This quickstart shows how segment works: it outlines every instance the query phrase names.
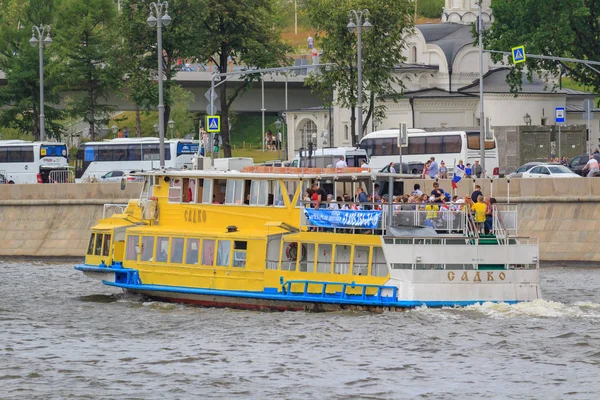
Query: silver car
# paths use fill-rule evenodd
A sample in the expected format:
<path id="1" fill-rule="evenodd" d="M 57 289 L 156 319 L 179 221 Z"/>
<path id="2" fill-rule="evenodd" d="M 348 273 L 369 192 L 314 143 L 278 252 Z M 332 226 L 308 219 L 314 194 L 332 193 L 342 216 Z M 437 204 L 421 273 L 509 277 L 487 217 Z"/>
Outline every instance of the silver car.
<path id="1" fill-rule="evenodd" d="M 113 170 L 100 177 L 99 182 L 121 182 L 124 176 L 128 182 L 132 182 L 143 181 L 143 177 L 139 176 L 133 176 L 129 175 L 139 171 L 130 171 L 128 172 L 120 170 Z"/>
<path id="2" fill-rule="evenodd" d="M 513 172 L 507 175 L 506 177 L 509 178 L 521 178 L 523 173 L 528 171 L 532 169 L 535 166 L 543 164 L 543 162 L 539 162 L 533 161 L 535 162 L 529 162 L 523 165 Z"/>

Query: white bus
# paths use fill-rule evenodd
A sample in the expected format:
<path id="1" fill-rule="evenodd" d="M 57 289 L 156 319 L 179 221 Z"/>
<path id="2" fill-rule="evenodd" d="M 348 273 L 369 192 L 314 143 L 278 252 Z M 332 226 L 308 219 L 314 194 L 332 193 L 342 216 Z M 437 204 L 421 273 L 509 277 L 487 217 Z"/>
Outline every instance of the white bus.
<path id="1" fill-rule="evenodd" d="M 320 148 L 313 150 L 313 154 L 309 157 L 308 150 L 304 149 L 303 154 L 298 154 L 291 163 L 290 167 L 302 167 L 321 168 L 334 167 L 339 160 L 340 156 L 344 156 L 345 161 L 349 167 L 360 167 L 362 161 L 368 162 L 367 152 L 364 150 L 351 147 L 340 147 L 338 148 Z"/>
<path id="2" fill-rule="evenodd" d="M 160 167 L 159 138 L 118 138 L 105 141 L 84 143 L 79 146 L 76 159 L 76 176 L 77 182 L 86 181 L 93 179 L 98 179 L 110 171 L 119 170 L 135 171 L 151 170 Z M 191 169 L 193 160 L 199 148 L 198 141 L 183 139 L 165 140 L 165 168 L 181 169 L 186 165 Z"/>
<path id="3" fill-rule="evenodd" d="M 432 155 L 438 163 L 444 161 L 450 173 L 452 173 L 455 165 L 461 160 L 466 164 L 474 164 L 475 160 L 480 160 L 480 135 L 479 131 L 426 132 L 420 129 L 408 129 L 407 135 L 408 146 L 402 148 L 402 162 L 420 162 L 425 163 Z M 370 133 L 363 137 L 360 143 L 360 148 L 365 150 L 370 159 L 370 168 L 379 170 L 392 162 L 399 162 L 399 150 L 397 146 L 398 130 L 390 129 Z M 485 157 L 486 175 L 499 175 L 499 164 L 498 151 L 495 138 L 485 142 Z"/>
<path id="4" fill-rule="evenodd" d="M 6 183 L 22 184 L 25 183 L 48 183 L 50 172 L 57 170 L 67 170 L 68 166 L 68 159 L 67 148 L 65 144 L 56 142 L 32 142 L 21 140 L 0 140 L 0 174 L 4 176 Z"/>

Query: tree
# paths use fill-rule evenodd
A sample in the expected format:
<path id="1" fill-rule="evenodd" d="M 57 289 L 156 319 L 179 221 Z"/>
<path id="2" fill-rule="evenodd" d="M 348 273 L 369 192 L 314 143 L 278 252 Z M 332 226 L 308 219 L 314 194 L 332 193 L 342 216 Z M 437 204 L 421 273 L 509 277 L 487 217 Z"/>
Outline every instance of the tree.
<path id="1" fill-rule="evenodd" d="M 307 9 L 312 23 L 317 30 L 316 39 L 323 52 L 320 63 L 331 63 L 336 65 L 310 77 L 307 83 L 318 92 L 326 103 L 331 101 L 331 90 L 335 91 L 335 102 L 342 107 L 351 108 L 352 115 L 351 120 L 353 144 L 356 144 L 356 136 L 354 108 L 357 104 L 357 37 L 346 28 L 349 21 L 349 9 L 359 10 L 368 9 L 372 28 L 362 33 L 362 61 L 364 104 L 367 110 L 363 125 L 360 129 L 363 133 L 371 118 L 384 119 L 386 106 L 375 101 L 380 97 L 394 92 L 396 87 L 403 87 L 402 83 L 393 71 L 403 60 L 402 51 L 405 46 L 404 36 L 412 27 L 411 13 L 414 5 L 408 0 L 400 0 L 392 2 L 383 2 L 376 0 L 346 0 L 341 2 L 337 0 L 308 0 Z"/>
<path id="2" fill-rule="evenodd" d="M 30 46 L 31 30 L 34 25 L 52 24 L 54 15 L 54 1 L 42 0 L 5 0 L 0 3 L 0 68 L 6 75 L 7 82 L 6 86 L 0 88 L 0 126 L 16 129 L 26 136 L 32 134 L 35 139 L 39 141 L 40 135 L 39 116 L 40 112 L 39 81 L 39 48 Z M 44 56 L 45 126 L 46 136 L 59 139 L 62 127 L 60 122 L 64 117 L 64 112 L 51 105 L 58 105 L 60 101 L 58 89 L 60 82 L 59 76 L 56 72 L 56 63 L 53 57 L 54 51 L 52 46 L 44 49 Z"/>
<path id="3" fill-rule="evenodd" d="M 116 8 L 113 0 L 60 0 L 59 5 L 57 23 L 58 34 L 56 40 L 63 65 L 63 71 L 66 89 L 82 93 L 75 93 L 70 103 L 71 113 L 75 116 L 81 117 L 89 126 L 90 139 L 94 140 L 98 127 L 107 125 L 114 107 L 105 103 L 111 90 L 118 88 L 122 73 L 112 55 L 118 44 L 118 33 L 116 29 Z"/>
<path id="4" fill-rule="evenodd" d="M 177 137 L 182 137 L 187 134 L 194 133 L 195 129 L 195 125 L 193 115 L 190 111 L 190 107 L 194 100 L 194 94 L 179 85 L 175 84 L 170 87 L 170 97 L 172 101 L 171 114 L 170 118 L 175 122 L 174 131 Z"/>
<path id="5" fill-rule="evenodd" d="M 146 109 L 158 104 L 157 83 L 157 31 L 147 25 L 146 20 L 150 14 L 150 0 L 122 0 L 122 13 L 119 27 L 120 35 L 123 39 L 123 45 L 120 55 L 126 66 L 124 73 L 129 97 L 140 107 Z M 165 112 L 164 116 L 165 132 L 169 132 L 167 124 L 170 118 L 172 102 L 170 97 L 171 87 L 177 73 L 180 69 L 179 61 L 195 59 L 200 53 L 201 38 L 203 34 L 201 25 L 206 16 L 206 6 L 203 0 L 170 0 L 168 12 L 172 19 L 171 24 L 167 27 L 162 27 L 163 48 L 164 98 Z"/>
<path id="6" fill-rule="evenodd" d="M 202 36 L 200 40 L 202 44 L 201 61 L 209 60 L 215 64 L 218 72 L 223 73 L 227 72 L 229 56 L 233 59 L 236 64 L 244 65 L 249 69 L 255 69 L 279 66 L 287 62 L 286 52 L 290 48 L 282 42 L 279 30 L 274 26 L 273 7 L 273 0 L 256 0 L 241 2 L 237 0 L 207 0 L 201 32 Z M 250 88 L 252 83 L 260 79 L 256 74 L 246 76 L 229 91 L 230 85 L 226 82 L 222 82 L 218 88 L 221 122 L 221 135 L 223 143 L 225 157 L 231 157 L 231 146 L 228 116 L 233 103 L 242 93 Z"/>
<path id="7" fill-rule="evenodd" d="M 598 47 L 598 33 L 600 29 L 600 2 L 577 0 L 495 0 L 493 4 L 494 21 L 490 29 L 485 32 L 484 47 L 491 50 L 508 51 L 517 45 L 524 45 L 527 53 L 559 57 L 593 60 L 600 60 L 600 47 Z M 576 82 L 593 87 L 596 92 L 600 89 L 600 75 L 582 64 L 570 63 L 561 63 L 554 61 L 527 58 L 526 62 L 515 65 L 507 77 L 507 81 L 515 93 L 521 89 L 522 74 L 525 70 L 528 78 L 532 79 L 534 72 L 544 77 L 559 76 L 563 67 Z M 492 54 L 494 60 L 500 61 L 503 56 L 496 54 Z"/>

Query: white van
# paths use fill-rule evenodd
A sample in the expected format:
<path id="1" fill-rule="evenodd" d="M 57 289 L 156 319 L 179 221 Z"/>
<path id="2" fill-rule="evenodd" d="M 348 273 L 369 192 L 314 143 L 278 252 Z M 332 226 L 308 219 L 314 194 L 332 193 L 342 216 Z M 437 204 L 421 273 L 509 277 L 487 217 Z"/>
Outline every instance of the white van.
<path id="1" fill-rule="evenodd" d="M 309 155 L 308 150 L 304 150 L 302 154 L 298 154 L 291 163 L 291 167 L 329 168 L 335 167 L 341 156 L 343 156 L 346 162 L 348 167 L 360 167 L 362 161 L 368 162 L 367 152 L 363 149 L 359 149 L 351 147 L 341 147 L 337 148 L 320 148 L 313 151 L 313 154 Z"/>

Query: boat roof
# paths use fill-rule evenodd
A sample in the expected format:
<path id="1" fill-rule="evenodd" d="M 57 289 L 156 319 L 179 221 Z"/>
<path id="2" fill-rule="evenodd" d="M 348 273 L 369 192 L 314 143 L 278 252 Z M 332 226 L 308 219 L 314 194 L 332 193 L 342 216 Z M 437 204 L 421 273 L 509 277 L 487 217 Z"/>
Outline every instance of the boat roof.
<path id="1" fill-rule="evenodd" d="M 368 179 L 377 180 L 393 178 L 413 179 L 419 176 L 409 174 L 387 173 L 370 171 L 359 168 L 345 168 L 341 169 L 331 168 L 309 168 L 275 167 L 256 167 L 248 169 L 224 171 L 220 170 L 179 170 L 169 169 L 138 172 L 131 174 L 138 176 L 163 176 L 189 178 L 218 179 L 252 179 L 275 180 L 284 179 L 288 180 L 293 179 L 330 179 L 337 180 L 344 179 L 351 180 Z"/>

